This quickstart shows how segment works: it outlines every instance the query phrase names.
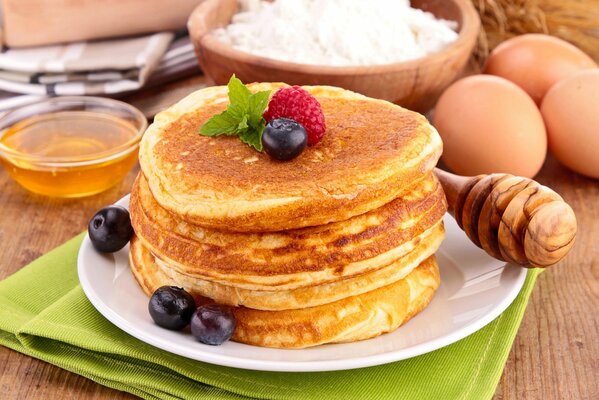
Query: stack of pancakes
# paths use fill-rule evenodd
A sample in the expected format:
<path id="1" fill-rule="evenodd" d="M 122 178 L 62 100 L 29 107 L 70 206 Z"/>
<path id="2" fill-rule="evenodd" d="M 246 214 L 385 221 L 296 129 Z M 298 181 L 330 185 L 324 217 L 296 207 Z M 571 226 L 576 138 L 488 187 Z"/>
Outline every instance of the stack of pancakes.
<path id="1" fill-rule="evenodd" d="M 432 171 L 441 153 L 441 139 L 424 117 L 387 102 L 373 99 L 333 87 L 304 87 L 320 101 L 328 127 L 320 144 L 308 148 L 295 160 L 280 163 L 246 145 L 234 136 L 205 137 L 198 134 L 199 128 L 210 117 L 224 110 L 228 104 L 227 87 L 212 87 L 195 92 L 159 115 L 145 134 L 140 147 L 141 172 L 134 185 L 130 200 L 130 211 L 136 235 L 131 242 L 131 266 L 137 281 L 148 295 L 162 285 L 177 285 L 192 293 L 200 303 L 215 302 L 230 306 L 238 322 L 232 340 L 260 346 L 298 348 L 333 342 L 348 342 L 370 338 L 395 329 L 427 306 L 439 284 L 439 274 L 434 255 L 444 236 L 442 219 L 446 209 L 445 196 Z M 279 89 L 283 84 L 250 84 L 251 91 Z"/>

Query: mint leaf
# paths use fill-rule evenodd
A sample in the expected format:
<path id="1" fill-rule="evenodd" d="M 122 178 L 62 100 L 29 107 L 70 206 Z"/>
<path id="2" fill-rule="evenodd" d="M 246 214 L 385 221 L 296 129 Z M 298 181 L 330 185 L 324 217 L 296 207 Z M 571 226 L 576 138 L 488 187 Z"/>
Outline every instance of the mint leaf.
<path id="1" fill-rule="evenodd" d="M 228 84 L 228 95 L 231 106 L 232 105 L 238 106 L 244 113 L 249 113 L 249 99 L 252 94 L 248 88 L 234 75 L 232 75 Z"/>
<path id="2" fill-rule="evenodd" d="M 251 146 L 255 149 L 260 152 L 263 150 L 262 139 L 262 133 L 264 129 L 265 124 L 263 120 L 260 129 L 253 129 L 242 132 L 239 133 L 239 137 L 241 141 Z"/>
<path id="3" fill-rule="evenodd" d="M 249 99 L 249 103 L 250 123 L 254 126 L 258 125 L 261 120 L 263 120 L 262 116 L 266 107 L 267 107 L 269 100 L 271 91 L 262 91 L 251 95 Z"/>
<path id="4" fill-rule="evenodd" d="M 238 121 L 242 121 L 243 117 L 248 115 L 248 114 L 247 110 L 244 110 L 241 105 L 235 104 L 229 104 L 227 108 L 227 112 L 234 118 Z"/>
<path id="5" fill-rule="evenodd" d="M 248 129 L 248 123 L 247 125 L 248 119 L 247 115 L 245 115 L 241 118 L 243 119 L 238 123 L 237 130 L 240 131 L 244 131 Z"/>
<path id="6" fill-rule="evenodd" d="M 237 135 L 244 142 L 258 151 L 262 151 L 262 134 L 266 123 L 263 117 L 264 110 L 267 107 L 271 91 L 264 91 L 253 94 L 240 80 L 233 75 L 228 84 L 228 96 L 230 102 L 226 110 L 221 113 L 210 118 L 200 129 L 200 134 L 206 136 L 231 135 Z"/>
<path id="7" fill-rule="evenodd" d="M 239 120 L 233 116 L 227 111 L 225 111 L 212 117 L 200 128 L 200 133 L 205 136 L 217 136 L 222 134 L 229 135 L 233 135 L 237 132 L 239 124 Z"/>

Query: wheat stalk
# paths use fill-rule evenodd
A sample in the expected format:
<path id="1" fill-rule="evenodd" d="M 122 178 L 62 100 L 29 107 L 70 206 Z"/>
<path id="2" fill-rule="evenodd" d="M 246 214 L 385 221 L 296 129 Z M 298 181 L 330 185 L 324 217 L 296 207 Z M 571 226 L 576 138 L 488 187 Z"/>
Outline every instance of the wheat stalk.
<path id="1" fill-rule="evenodd" d="M 551 34 L 573 43 L 599 62 L 599 0 L 472 0 L 480 15 L 483 28 L 479 37 L 475 57 L 481 66 L 486 59 L 490 51 L 501 42 L 513 36 L 526 33 L 546 33 Z"/>

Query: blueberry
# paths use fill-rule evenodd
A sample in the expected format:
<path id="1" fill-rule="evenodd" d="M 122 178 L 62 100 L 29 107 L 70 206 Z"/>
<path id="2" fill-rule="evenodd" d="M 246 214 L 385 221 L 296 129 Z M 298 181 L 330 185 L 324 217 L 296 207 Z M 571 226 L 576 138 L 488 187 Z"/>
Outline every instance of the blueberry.
<path id="1" fill-rule="evenodd" d="M 123 248 L 131 238 L 134 232 L 132 227 L 129 213 L 125 208 L 118 206 L 110 206 L 102 209 L 95 214 L 88 224 L 88 231 L 91 242 L 96 250 L 103 253 L 110 253 L 115 252 Z"/>
<path id="2" fill-rule="evenodd" d="M 277 160 L 284 161 L 290 160 L 298 156 L 306 147 L 308 139 L 307 133 L 302 125 L 290 119 L 282 118 L 278 118 L 270 121 L 266 126 L 263 132 L 262 141 L 264 149 L 268 155 Z"/>
<path id="3" fill-rule="evenodd" d="M 148 308 L 150 315 L 156 324 L 164 328 L 172 330 L 180 330 L 189 324 L 196 307 L 194 298 L 182 288 L 174 286 L 162 286 L 154 292 L 150 300 Z"/>
<path id="4" fill-rule="evenodd" d="M 200 306 L 193 315 L 191 321 L 191 331 L 193 336 L 199 341 L 205 344 L 212 345 L 220 345 L 231 338 L 236 326 L 236 320 L 232 312 L 226 307 L 215 304 L 207 304 L 209 305 Z"/>

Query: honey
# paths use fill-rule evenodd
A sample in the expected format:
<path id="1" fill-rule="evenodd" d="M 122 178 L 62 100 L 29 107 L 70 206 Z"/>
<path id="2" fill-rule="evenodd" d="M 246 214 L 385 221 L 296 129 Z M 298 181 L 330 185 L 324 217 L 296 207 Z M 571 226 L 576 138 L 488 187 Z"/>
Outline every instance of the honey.
<path id="1" fill-rule="evenodd" d="M 25 188 L 33 192 L 56 197 L 80 197 L 102 192 L 119 182 L 131 169 L 137 161 L 137 144 L 139 140 L 139 128 L 126 119 L 108 114 L 85 111 L 61 111 L 34 116 L 21 120 L 0 134 L 0 144 L 8 150 L 0 160 L 10 175 Z"/>

